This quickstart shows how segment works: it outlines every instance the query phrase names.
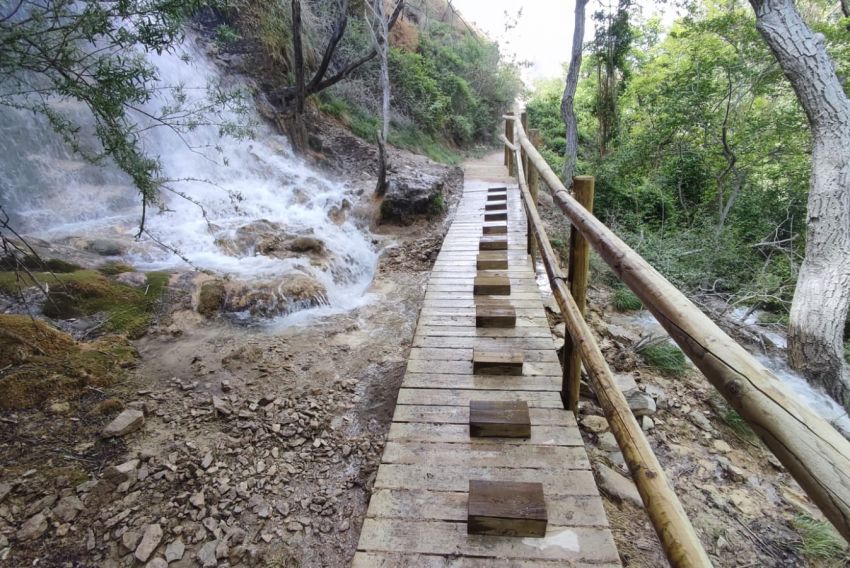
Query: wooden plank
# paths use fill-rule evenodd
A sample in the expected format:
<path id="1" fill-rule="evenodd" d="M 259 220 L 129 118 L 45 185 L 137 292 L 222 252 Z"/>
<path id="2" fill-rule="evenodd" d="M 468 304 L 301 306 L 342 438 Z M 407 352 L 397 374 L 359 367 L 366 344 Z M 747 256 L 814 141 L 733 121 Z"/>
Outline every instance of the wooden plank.
<path id="1" fill-rule="evenodd" d="M 551 338 L 551 332 L 539 326 L 526 326 L 511 328 L 476 328 L 473 320 L 466 326 L 431 325 L 420 320 L 416 333 L 426 337 L 461 337 L 474 338 L 478 337 L 489 338 Z"/>
<path id="2" fill-rule="evenodd" d="M 396 405 L 393 419 L 394 423 L 433 424 L 447 424 L 467 426 L 469 417 L 468 406 L 406 405 Z M 525 400 L 529 406 L 530 419 L 535 426 L 545 427 L 552 426 L 563 426 L 578 430 L 573 414 L 561 408 L 548 408 L 537 406 L 536 401 L 519 398 L 516 400 Z M 572 445 L 569 438 L 574 434 L 569 434 L 568 439 L 564 440 L 568 445 Z"/>
<path id="3" fill-rule="evenodd" d="M 554 375 L 550 376 L 511 376 L 489 375 L 459 375 L 427 373 L 413 373 L 407 372 L 402 383 L 403 388 L 420 389 L 450 389 L 454 388 L 480 390 L 496 390 L 543 391 L 556 392 L 560 390 L 560 377 Z"/>
<path id="4" fill-rule="evenodd" d="M 491 212 L 486 212 L 484 216 L 484 222 L 508 221 L 508 211 L 493 211 Z"/>
<path id="5" fill-rule="evenodd" d="M 395 422 L 391 425 L 387 440 L 402 442 L 477 442 L 485 442 L 487 438 L 471 437 L 471 425 L 461 424 L 400 423 Z M 583 442 L 578 427 L 556 426 L 545 426 L 533 424 L 530 430 L 530 437 L 526 438 L 505 437 L 502 443 L 508 444 L 512 443 L 523 444 L 568 446 L 582 446 Z M 528 409 L 529 421 L 531 414 L 532 409 Z"/>
<path id="6" fill-rule="evenodd" d="M 559 568 L 564 564 L 557 561 L 545 560 L 510 559 L 491 557 L 463 557 L 435 555 L 358 551 L 354 556 L 352 568 Z M 570 562 L 570 568 L 622 568 L 621 563 L 598 563 Z"/>
<path id="7" fill-rule="evenodd" d="M 430 361 L 408 360 L 407 372 L 421 373 L 428 372 L 440 374 L 451 374 L 468 375 L 477 374 L 472 361 Z M 523 363 L 522 372 L 527 376 L 536 376 L 540 375 L 551 376 L 555 376 L 562 371 L 559 363 L 547 362 L 537 362 L 527 361 Z"/>
<path id="8" fill-rule="evenodd" d="M 418 490 L 399 490 L 379 489 L 372 494 L 367 515 L 374 518 L 391 518 L 417 520 L 432 519 L 458 522 L 467 521 L 467 492 L 453 492 Z M 547 500 L 547 507 L 549 522 L 556 525 L 569 526 L 608 527 L 608 522 L 600 499 L 586 496 L 559 496 Z"/>
<path id="9" fill-rule="evenodd" d="M 511 283 L 508 278 L 499 276 L 475 276 L 473 284 L 473 295 L 511 295 Z"/>
<path id="10" fill-rule="evenodd" d="M 502 444 L 497 441 L 490 443 L 466 441 L 468 442 L 448 443 L 407 442 L 402 443 L 388 442 L 385 446 L 381 464 L 430 464 L 453 465 L 473 468 L 478 467 L 514 467 L 521 463 L 523 467 L 542 469 L 549 468 L 557 468 L 573 470 L 590 468 L 590 464 L 583 447 Z"/>
<path id="11" fill-rule="evenodd" d="M 475 348 L 450 347 L 446 348 L 429 348 L 415 347 L 410 351 L 408 359 L 440 361 L 468 361 L 473 357 Z M 547 362 L 556 363 L 560 361 L 554 349 L 516 349 L 512 341 L 507 341 L 496 349 L 477 348 L 482 352 L 493 352 L 504 353 L 516 351 L 522 354 L 525 362 Z"/>
<path id="12" fill-rule="evenodd" d="M 455 405 L 467 407 L 470 399 L 501 400 L 525 400 L 532 406 L 564 409 L 559 393 L 553 392 L 527 391 L 478 390 L 466 389 L 416 389 L 400 388 L 397 404 L 435 405 L 442 406 L 451 406 Z"/>
<path id="13" fill-rule="evenodd" d="M 503 236 L 483 236 L 479 242 L 479 250 L 483 251 L 488 250 L 507 250 L 508 246 L 507 239 Z"/>
<path id="14" fill-rule="evenodd" d="M 482 231 L 483 235 L 506 235 L 508 231 L 508 227 L 506 222 L 500 222 L 496 223 L 483 224 Z"/>
<path id="15" fill-rule="evenodd" d="M 501 252 L 486 251 L 478 253 L 476 260 L 476 269 L 480 270 L 493 269 L 508 269 L 508 259 L 506 254 Z"/>
<path id="16" fill-rule="evenodd" d="M 492 349 L 515 348 L 535 350 L 554 350 L 554 344 L 551 339 L 544 337 L 516 338 L 470 337 L 451 337 L 423 335 L 415 336 L 413 346 L 425 348 L 461 348 L 470 349 L 476 347 Z"/>
<path id="17" fill-rule="evenodd" d="M 492 437 L 505 438 L 531 438 L 531 425 L 527 401 L 492 401 L 470 400 L 469 438 L 488 438 Z"/>
<path id="18" fill-rule="evenodd" d="M 578 496 L 599 496 L 592 471 L 588 469 L 571 470 L 563 466 L 552 469 L 542 469 L 519 467 L 502 467 L 462 466 L 451 464 L 392 464 L 386 463 L 380 465 L 375 481 L 375 489 L 389 489 L 445 491 L 467 491 L 469 478 L 512 481 L 541 482 L 550 500 L 563 495 Z"/>
<path id="19" fill-rule="evenodd" d="M 523 374 L 524 355 L 522 351 L 489 351 L 478 349 L 474 349 L 472 354 L 473 370 L 473 374 L 500 375 L 506 375 L 519 376 Z"/>
<path id="20" fill-rule="evenodd" d="M 485 211 L 496 211 L 507 210 L 507 201 L 489 201 L 485 203 Z"/>
<path id="21" fill-rule="evenodd" d="M 507 559 L 548 559 L 572 562 L 615 563 L 619 560 L 610 531 L 604 529 L 588 527 L 560 527 L 553 525 L 548 527 L 546 539 L 481 536 L 471 536 L 467 534 L 466 524 L 438 521 L 409 521 L 393 519 L 380 519 L 366 518 L 361 531 L 359 549 L 384 552 L 404 552 L 418 554 L 439 554 L 456 556 L 485 557 L 492 556 Z M 566 547 L 554 543 L 569 543 Z"/>
<path id="22" fill-rule="evenodd" d="M 469 534 L 518 537 L 545 537 L 548 520 L 542 483 L 530 483 L 478 480 L 471 479 L 469 483 L 467 530 Z"/>

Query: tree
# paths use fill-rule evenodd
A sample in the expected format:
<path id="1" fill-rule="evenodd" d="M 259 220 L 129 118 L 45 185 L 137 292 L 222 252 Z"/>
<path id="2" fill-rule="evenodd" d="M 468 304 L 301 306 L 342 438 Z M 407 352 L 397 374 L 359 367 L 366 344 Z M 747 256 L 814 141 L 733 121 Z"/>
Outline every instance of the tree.
<path id="1" fill-rule="evenodd" d="M 850 303 L 850 103 L 825 47 L 823 37 L 812 32 L 797 11 L 792 0 L 749 0 L 756 14 L 756 25 L 792 86 L 806 114 L 813 137 L 812 168 L 809 193 L 806 250 L 791 308 L 789 331 L 789 356 L 791 364 L 813 382 L 822 386 L 837 400 L 850 410 L 850 381 L 843 355 L 843 332 Z"/>
<path id="2" fill-rule="evenodd" d="M 160 53 L 174 50 L 182 39 L 182 24 L 194 11 L 211 3 L 205 0 L 124 0 L 120 2 L 77 2 L 73 0 L 51 0 L 43 2 L 5 2 L 0 9 L 0 75 L 4 80 L 0 92 L 0 105 L 31 111 L 44 116 L 72 149 L 91 162 L 99 163 L 111 158 L 129 176 L 142 197 L 141 235 L 147 206 L 158 198 L 160 191 L 171 189 L 163 176 L 160 159 L 145 152 L 142 141 L 146 131 L 152 127 L 167 127 L 180 134 L 211 121 L 215 109 L 241 104 L 241 93 L 216 89 L 210 99 L 200 103 L 189 103 L 180 88 L 173 86 L 173 100 L 156 115 L 143 108 L 159 87 L 157 71 L 143 56 L 148 52 Z M 61 110 L 63 102 L 80 102 L 88 112 L 86 119 L 78 122 Z M 86 124 L 93 124 L 96 144 L 86 143 Z M 219 123 L 223 130 L 234 133 L 239 125 Z"/>
<path id="3" fill-rule="evenodd" d="M 573 33 L 571 57 L 561 104 L 561 116 L 566 128 L 565 145 L 565 160 L 563 170 L 563 179 L 566 186 L 571 187 L 577 161 L 578 143 L 578 128 L 574 105 L 579 73 L 581 68 L 584 35 L 585 11 L 587 0 L 576 0 L 574 29 Z"/>
<path id="4" fill-rule="evenodd" d="M 375 46 L 379 55 L 380 65 L 380 83 L 382 95 L 382 125 L 377 138 L 379 153 L 379 159 L 378 178 L 376 186 L 376 194 L 380 196 L 385 194 L 387 187 L 387 176 L 388 164 L 386 146 L 389 134 L 390 110 L 389 47 L 389 25 L 384 13 L 384 0 L 374 0 L 370 7 L 371 15 L 371 23 L 370 28 Z M 397 9 L 403 5 L 403 0 L 398 1 Z"/>

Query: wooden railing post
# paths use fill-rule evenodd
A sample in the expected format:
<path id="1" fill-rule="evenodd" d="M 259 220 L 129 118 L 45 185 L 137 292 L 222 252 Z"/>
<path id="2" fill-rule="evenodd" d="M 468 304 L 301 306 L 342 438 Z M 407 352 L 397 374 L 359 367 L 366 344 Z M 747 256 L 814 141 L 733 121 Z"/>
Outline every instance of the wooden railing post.
<path id="1" fill-rule="evenodd" d="M 573 225 L 570 234 L 568 276 L 571 294 L 583 317 L 586 305 L 586 294 L 589 271 L 590 248 L 588 243 Z M 574 412 L 578 411 L 582 365 L 582 359 L 575 342 L 565 333 L 564 363 L 563 368 L 564 375 L 562 393 L 566 408 Z M 578 176 L 573 178 L 573 188 L 575 199 L 586 209 L 592 213 L 593 207 L 595 180 L 593 176 Z"/>
<path id="2" fill-rule="evenodd" d="M 527 183 L 531 197 L 536 207 L 538 203 L 539 174 L 535 166 L 529 162 L 527 153 L 523 164 Z M 533 238 L 530 223 L 528 229 L 528 252 L 532 258 L 532 265 L 535 266 L 535 260 L 538 254 L 535 239 Z M 540 134 L 538 129 L 532 129 L 528 131 L 530 139 L 537 148 L 540 143 Z"/>
<path id="3" fill-rule="evenodd" d="M 527 178 L 528 166 L 528 158 L 526 153 L 520 146 L 522 166 Z M 528 119 L 527 112 L 523 111 L 520 116 L 520 120 L 523 128 L 523 131 L 528 132 Z"/>
<path id="4" fill-rule="evenodd" d="M 514 162 L 513 154 L 515 153 L 506 146 L 505 149 L 505 165 L 508 169 L 509 175 L 514 175 L 513 160 Z M 505 135 L 508 141 L 512 143 L 514 142 L 514 122 L 512 118 L 508 118 L 505 122 Z"/>

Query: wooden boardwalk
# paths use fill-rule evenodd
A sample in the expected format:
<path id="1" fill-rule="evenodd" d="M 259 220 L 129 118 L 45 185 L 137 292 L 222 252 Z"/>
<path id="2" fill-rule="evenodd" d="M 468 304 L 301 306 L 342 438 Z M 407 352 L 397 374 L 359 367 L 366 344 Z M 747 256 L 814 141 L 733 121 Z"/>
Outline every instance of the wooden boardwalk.
<path id="1" fill-rule="evenodd" d="M 504 225 L 504 221 L 484 222 L 489 187 L 512 183 L 500 163 L 497 170 L 480 165 L 468 168 L 468 173 L 491 181 L 468 181 L 455 219 L 447 235 L 429 281 L 402 387 L 353 563 L 354 567 L 453 567 L 620 566 L 620 561 L 573 413 L 564 410 L 560 397 L 561 369 L 529 257 L 526 252 L 526 224 L 518 188 L 507 185 L 507 270 L 486 270 L 487 275 L 508 276 L 510 296 L 473 295 L 479 245 L 484 225 Z M 467 534 L 467 507 L 470 480 L 542 483 L 548 523 L 545 537 L 472 535 Z M 530 438 L 471 438 L 469 422 L 471 401 L 526 401 L 531 425 Z M 521 376 L 473 374 L 473 350 L 504 353 L 519 351 L 524 357 Z M 514 307 L 517 319 L 514 327 L 476 327 L 476 306 L 507 303 Z"/>

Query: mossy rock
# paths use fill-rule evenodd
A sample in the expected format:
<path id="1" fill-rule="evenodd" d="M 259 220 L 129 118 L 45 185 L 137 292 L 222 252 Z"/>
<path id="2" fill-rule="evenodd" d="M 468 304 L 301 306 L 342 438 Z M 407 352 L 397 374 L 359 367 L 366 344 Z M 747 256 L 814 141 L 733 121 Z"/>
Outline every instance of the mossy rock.
<path id="1" fill-rule="evenodd" d="M 98 271 L 80 270 L 67 274 L 33 273 L 35 280 L 49 290 L 43 309 L 44 316 L 59 319 L 67 319 L 104 313 L 108 316 L 102 328 L 104 332 L 125 333 L 132 338 L 142 336 L 149 325 L 151 317 L 158 307 L 160 298 L 168 282 L 168 274 L 160 272 L 147 273 L 147 289 L 141 289 L 114 281 Z M 3 271 L 0 275 L 0 290 L 16 296 L 22 288 L 36 285 L 29 275 Z"/>
<path id="2" fill-rule="evenodd" d="M 88 386 L 103 387 L 123 378 L 127 369 L 137 361 L 138 354 L 125 338 L 120 336 L 106 336 L 90 343 L 77 343 L 68 335 L 52 327 L 45 322 L 21 315 L 0 315 L 0 367 L 7 368 L 0 383 L 0 409 L 22 409 L 40 405 L 48 401 L 75 398 Z"/>
<path id="3" fill-rule="evenodd" d="M 7 256 L 0 260 L 0 266 L 5 272 L 6 270 L 13 271 L 19 268 L 25 268 L 31 271 L 40 271 L 58 273 L 69 273 L 83 269 L 82 267 L 73 263 L 57 259 L 42 259 L 32 255 L 16 256 Z"/>
<path id="4" fill-rule="evenodd" d="M 226 290 L 224 284 L 219 281 L 209 281 L 202 284 L 199 294 L 197 309 L 198 313 L 206 317 L 212 317 L 218 314 L 223 306 L 226 294 Z"/>

